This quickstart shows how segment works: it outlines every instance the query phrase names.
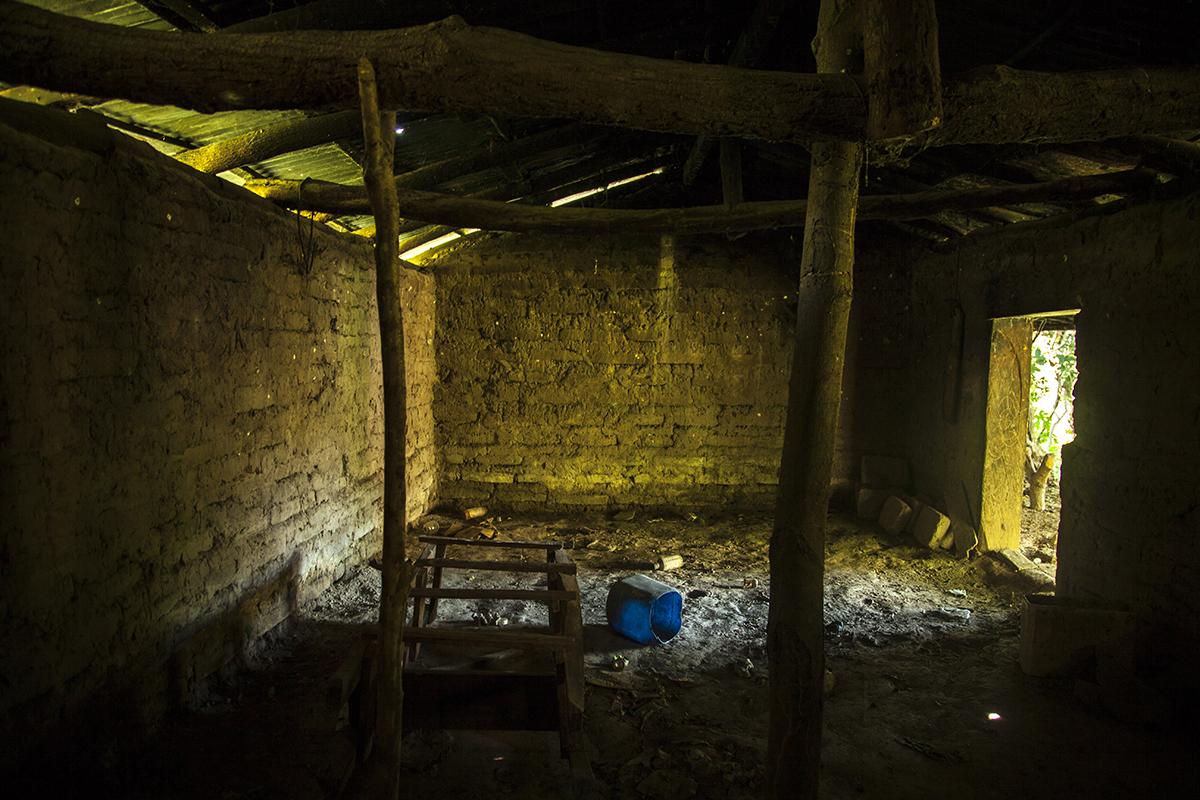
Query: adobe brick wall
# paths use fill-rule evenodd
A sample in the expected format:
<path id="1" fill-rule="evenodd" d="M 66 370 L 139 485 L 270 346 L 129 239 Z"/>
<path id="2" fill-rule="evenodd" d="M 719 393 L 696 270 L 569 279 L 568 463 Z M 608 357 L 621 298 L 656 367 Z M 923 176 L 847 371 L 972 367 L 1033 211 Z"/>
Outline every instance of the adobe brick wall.
<path id="1" fill-rule="evenodd" d="M 435 414 L 442 465 L 442 500 L 519 509 L 643 506 L 770 508 L 774 501 L 787 397 L 794 319 L 798 243 L 785 234 L 744 237 L 732 243 L 723 237 L 507 236 L 485 240 L 442 257 L 434 264 L 438 293 L 436 345 L 440 376 L 435 392 Z M 908 274 L 868 266 L 885 260 L 866 258 L 861 281 L 866 299 L 856 307 L 835 481 L 847 483 L 861 450 L 893 452 L 904 444 L 894 425 L 880 424 L 879 414 L 906 373 Z"/>
<path id="2" fill-rule="evenodd" d="M 1172 691 L 1185 686 L 1199 692 L 1200 642 L 1200 485 L 1195 458 L 1200 449 L 1200 244 L 1200 197 L 1194 195 L 1067 223 L 1023 225 L 1013 231 L 969 240 L 948 254 L 915 254 L 913 270 L 913 393 L 908 401 L 910 444 L 918 487 L 929 493 L 971 493 L 970 508 L 978 515 L 982 474 L 990 318 L 1076 308 L 1078 379 L 1075 391 L 1076 441 L 1063 448 L 1058 593 L 1089 598 L 1139 611 L 1145 624 L 1145 653 L 1151 669 L 1169 673 Z M 961 305 L 965 312 L 962 389 L 957 420 L 945 416 L 943 397 L 953 309 Z"/>
<path id="3" fill-rule="evenodd" d="M 307 274 L 298 253 L 295 218 L 233 186 L 170 166 L 147 147 L 145 156 L 49 144 L 0 125 L 0 195 L 6 199 L 0 302 L 0 451 L 2 548 L 0 552 L 0 738 L 7 742 L 71 722 L 99 689 L 125 713 L 152 717 L 172 698 L 185 697 L 199 679 L 251 647 L 256 638 L 379 546 L 382 478 L 381 381 L 370 243 L 316 228 L 317 258 Z M 407 276 L 410 508 L 418 514 L 434 495 L 436 475 L 432 428 L 432 281 L 414 272 Z"/>

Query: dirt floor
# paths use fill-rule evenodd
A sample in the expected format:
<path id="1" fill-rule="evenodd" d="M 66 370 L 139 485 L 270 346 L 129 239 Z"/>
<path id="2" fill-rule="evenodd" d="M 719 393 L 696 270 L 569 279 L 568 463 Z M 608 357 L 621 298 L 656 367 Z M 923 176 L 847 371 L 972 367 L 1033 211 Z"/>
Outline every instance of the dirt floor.
<path id="1" fill-rule="evenodd" d="M 1017 666 L 1020 603 L 1027 586 L 1005 565 L 987 556 L 963 562 L 835 516 L 829 526 L 826 587 L 827 665 L 834 677 L 826 703 L 822 785 L 825 798 L 954 798 L 1175 797 L 1190 779 L 1192 746 L 1171 734 L 1117 721 L 1075 699 L 1072 682 L 1030 679 Z M 638 516 L 626 522 L 602 517 L 498 520 L 501 538 L 564 541 L 574 546 L 584 604 L 588 690 L 585 728 L 603 795 L 615 798 L 760 798 L 767 712 L 765 634 L 770 587 L 766 570 L 769 519 L 764 516 Z M 110 787 L 122 797 L 313 798 L 337 796 L 354 753 L 325 702 L 325 686 L 342 656 L 376 615 L 380 574 L 366 567 L 340 582 L 304 610 L 304 619 L 271 648 L 260 667 L 214 688 L 207 706 L 168 724 L 154 745 Z M 569 798 L 567 770 L 552 733 L 417 733 L 405 738 L 409 797 L 454 798 Z M 684 567 L 655 575 L 685 593 L 683 630 L 667 645 L 639 646 L 614 634 L 606 624 L 604 605 L 608 586 L 664 554 L 682 554 Z M 528 603 L 444 602 L 438 618 L 468 624 L 501 616 L 511 628 L 545 623 L 545 609 Z M 611 669 L 614 654 L 629 658 L 623 671 Z M 363 796 L 352 779 L 342 796 Z M 470 585 L 494 585 L 480 572 Z"/>
<path id="2" fill-rule="evenodd" d="M 1024 498 L 1021 523 L 1021 549 L 1025 556 L 1039 564 L 1049 565 L 1053 571 L 1057 565 L 1057 541 L 1061 510 L 1060 486 L 1057 480 L 1052 477 L 1047 486 L 1044 511 L 1037 511 L 1029 506 L 1029 497 Z"/>

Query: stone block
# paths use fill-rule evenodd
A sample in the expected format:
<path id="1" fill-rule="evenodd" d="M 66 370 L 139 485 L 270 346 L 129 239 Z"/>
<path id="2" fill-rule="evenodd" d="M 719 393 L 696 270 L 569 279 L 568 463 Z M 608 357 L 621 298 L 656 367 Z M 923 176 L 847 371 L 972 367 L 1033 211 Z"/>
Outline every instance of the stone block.
<path id="1" fill-rule="evenodd" d="M 912 527 L 912 535 L 919 545 L 931 548 L 935 548 L 939 546 L 943 538 L 948 534 L 951 522 L 950 518 L 938 511 L 930 505 L 926 504 L 914 515 Z"/>
<path id="2" fill-rule="evenodd" d="M 908 459 L 874 455 L 864 455 L 861 460 L 860 475 L 861 486 L 872 488 L 881 488 L 902 489 L 909 486 L 910 478 Z"/>
<path id="3" fill-rule="evenodd" d="M 893 495 L 888 497 L 883 504 L 878 519 L 878 523 L 883 530 L 890 535 L 897 536 L 904 532 L 912 512 L 911 507 L 903 500 Z"/>
<path id="4" fill-rule="evenodd" d="M 890 493 L 886 490 L 863 487 L 858 490 L 856 498 L 856 512 L 858 517 L 862 519 L 875 520 L 879 518 L 882 508 Z"/>

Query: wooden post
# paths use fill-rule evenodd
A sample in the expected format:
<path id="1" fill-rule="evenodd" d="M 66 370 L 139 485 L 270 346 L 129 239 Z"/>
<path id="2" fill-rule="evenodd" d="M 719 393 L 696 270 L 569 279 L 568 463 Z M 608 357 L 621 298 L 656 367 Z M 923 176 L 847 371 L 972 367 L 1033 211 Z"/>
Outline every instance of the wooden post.
<path id="1" fill-rule="evenodd" d="M 940 126 L 943 115 L 942 84 L 938 46 L 938 31 L 934 0 L 911 0 L 903 3 L 892 0 L 863 0 L 864 74 L 868 98 L 867 138 L 874 140 L 905 138 Z"/>
<path id="2" fill-rule="evenodd" d="M 726 206 L 734 206 L 742 203 L 744 199 L 742 171 L 742 154 L 740 140 L 726 137 L 720 140 L 719 158 L 721 174 L 723 201 Z"/>
<path id="3" fill-rule="evenodd" d="M 800 277 L 798 309 L 778 496 L 770 548 L 771 593 L 767 641 L 770 697 L 766 796 L 780 800 L 813 800 L 818 796 L 824 668 L 823 609 L 824 536 L 841 395 L 845 349 L 853 283 L 854 234 L 863 148 L 859 143 L 814 142 Z M 859 51 L 859 25 L 853 0 L 822 0 L 815 43 L 818 70 L 825 72 L 854 71 L 853 54 Z"/>
<path id="4" fill-rule="evenodd" d="M 379 655 L 379 690 L 376 723 L 376 743 L 388 776 L 388 798 L 399 797 L 403 696 L 403 636 L 407 598 L 406 534 L 406 392 L 403 323 L 400 301 L 400 262 L 398 256 L 399 211 L 393 175 L 395 113 L 380 113 L 374 70 L 370 61 L 364 57 L 358 63 L 358 81 L 365 144 L 364 177 L 376 222 L 375 260 L 376 264 L 376 292 L 380 328 L 384 422 L 384 510 Z"/>

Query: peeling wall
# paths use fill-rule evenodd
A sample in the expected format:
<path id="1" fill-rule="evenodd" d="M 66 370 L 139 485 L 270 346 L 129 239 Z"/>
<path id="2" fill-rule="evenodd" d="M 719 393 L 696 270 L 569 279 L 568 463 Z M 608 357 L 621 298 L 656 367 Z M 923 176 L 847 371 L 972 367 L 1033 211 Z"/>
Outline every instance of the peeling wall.
<path id="1" fill-rule="evenodd" d="M 1021 225 L 1017 231 L 974 238 L 947 254 L 918 254 L 913 261 L 913 392 L 908 405 L 910 443 L 918 487 L 928 493 L 968 499 L 970 513 L 978 515 L 982 474 L 991 318 L 1081 308 L 1076 320 L 1079 378 L 1075 392 L 1076 439 L 1062 453 L 1062 507 L 1058 573 L 1060 593 L 1101 600 L 1141 611 L 1146 624 L 1149 668 L 1179 676 L 1183 685 L 1200 688 L 1195 669 L 1200 659 L 1200 548 L 1200 486 L 1195 459 L 1200 447 L 1200 197 L 1151 204 L 1070 223 Z M 956 415 L 942 401 L 952 344 L 951 321 L 957 307 L 965 312 L 961 387 Z"/>
<path id="2" fill-rule="evenodd" d="M 436 347 L 440 372 L 435 401 L 444 500 L 515 508 L 652 506 L 769 508 L 773 506 L 786 408 L 798 265 L 797 244 L 785 235 L 673 238 L 617 236 L 528 236 L 497 237 L 459 250 L 436 261 L 438 312 Z M 907 281 L 884 260 L 867 258 L 860 281 L 866 298 L 855 310 L 835 482 L 847 485 L 862 447 L 891 452 L 903 446 L 903 435 L 877 412 L 890 406 L 894 384 L 906 374 L 906 323 Z"/>
<path id="3" fill-rule="evenodd" d="M 299 255 L 295 218 L 228 184 L 178 168 L 156 153 L 53 145 L 0 125 L 0 194 L 5 200 L 2 250 L 0 448 L 2 550 L 0 554 L 0 730 L 6 743 L 92 716 L 97 741 L 152 719 L 172 701 L 186 699 L 201 678 L 246 652 L 295 608 L 379 547 L 382 477 L 381 380 L 370 244 L 317 227 L 311 271 Z M 410 503 L 414 513 L 425 509 L 436 487 L 432 427 L 432 281 L 415 273 L 407 277 Z"/>

